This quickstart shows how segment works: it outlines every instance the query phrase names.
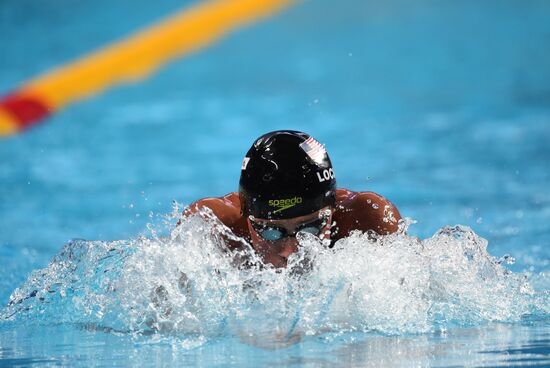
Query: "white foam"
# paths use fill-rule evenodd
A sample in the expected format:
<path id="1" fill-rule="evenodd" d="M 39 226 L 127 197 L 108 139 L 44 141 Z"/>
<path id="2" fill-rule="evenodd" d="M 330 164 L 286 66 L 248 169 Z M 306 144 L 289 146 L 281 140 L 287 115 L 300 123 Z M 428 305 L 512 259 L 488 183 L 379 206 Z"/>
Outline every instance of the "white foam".
<path id="1" fill-rule="evenodd" d="M 278 346 L 295 342 L 303 336 L 342 331 L 377 331 L 388 334 L 421 333 L 444 330 L 456 326 L 470 326 L 492 321 L 515 322 L 532 315 L 547 316 L 550 312 L 547 289 L 536 292 L 525 275 L 512 273 L 487 252 L 487 242 L 469 228 L 461 226 L 445 227 L 428 239 L 422 240 L 406 234 L 407 222 L 400 233 L 384 236 L 355 232 L 329 249 L 311 234 L 299 234 L 300 250 L 290 258 L 287 269 L 279 270 L 264 266 L 245 242 L 241 251 L 229 252 L 223 246 L 223 237 L 236 237 L 208 214 L 189 217 L 165 238 L 156 237 L 114 242 L 76 240 L 66 245 L 47 268 L 33 272 L 25 284 L 14 292 L 7 307 L 2 312 L 3 319 L 36 323 L 70 322 L 117 332 L 176 334 L 190 336 L 199 341 L 222 335 L 232 335 L 260 345 Z M 537 275 L 536 284 L 548 284 L 546 275 Z M 239 267 L 246 260 L 250 267 Z"/>

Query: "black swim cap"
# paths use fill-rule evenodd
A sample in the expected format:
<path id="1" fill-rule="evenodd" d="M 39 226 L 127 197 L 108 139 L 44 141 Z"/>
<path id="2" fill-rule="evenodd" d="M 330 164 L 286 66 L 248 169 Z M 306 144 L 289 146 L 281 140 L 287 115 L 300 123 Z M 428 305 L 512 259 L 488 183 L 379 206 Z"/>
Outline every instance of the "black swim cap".
<path id="1" fill-rule="evenodd" d="M 336 181 L 334 175 L 331 162 L 323 146 L 316 140 L 304 132 L 285 130 L 268 133 L 258 138 L 247 153 L 243 161 L 241 174 L 239 191 L 242 211 L 245 216 L 251 215 L 258 218 L 267 219 L 286 219 L 310 214 L 327 206 L 334 206 L 335 202 Z"/>

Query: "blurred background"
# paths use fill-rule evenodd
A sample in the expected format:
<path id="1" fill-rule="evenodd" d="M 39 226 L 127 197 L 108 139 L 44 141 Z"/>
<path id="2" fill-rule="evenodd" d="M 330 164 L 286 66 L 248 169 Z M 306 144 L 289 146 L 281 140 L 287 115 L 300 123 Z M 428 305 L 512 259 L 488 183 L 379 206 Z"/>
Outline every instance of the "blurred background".
<path id="1" fill-rule="evenodd" d="M 545 271 L 549 269 L 550 211 L 550 39 L 550 1 L 469 0 L 457 1 L 408 1 L 320 0 L 297 2 L 281 12 L 230 33 L 208 47 L 167 64 L 149 78 L 113 88 L 62 109 L 35 128 L 0 140 L 0 303 L 5 304 L 11 292 L 36 268 L 45 266 L 69 239 L 125 239 L 147 234 L 146 223 L 157 221 L 157 216 L 171 212 L 173 200 L 185 205 L 205 196 L 220 196 L 237 189 L 242 158 L 256 137 L 273 129 L 294 129 L 306 131 L 323 143 L 331 156 L 340 188 L 378 192 L 396 204 L 402 215 L 418 221 L 409 231 L 426 238 L 445 225 L 466 224 L 489 241 L 489 252 L 498 257 L 510 252 L 518 261 L 513 270 Z M 0 95 L 9 93 L 28 80 L 127 36 L 199 1 L 149 1 L 9 0 L 0 2 Z"/>

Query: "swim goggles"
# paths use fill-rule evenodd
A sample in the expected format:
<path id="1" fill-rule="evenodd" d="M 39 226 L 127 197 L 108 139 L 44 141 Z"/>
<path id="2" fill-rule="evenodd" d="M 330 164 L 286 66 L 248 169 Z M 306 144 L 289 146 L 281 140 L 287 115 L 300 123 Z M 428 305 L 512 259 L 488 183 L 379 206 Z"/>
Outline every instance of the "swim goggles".
<path id="1" fill-rule="evenodd" d="M 330 215 L 323 215 L 322 217 L 309 221 L 298 226 L 293 233 L 288 232 L 286 228 L 276 226 L 266 223 L 255 222 L 254 220 L 250 219 L 253 228 L 258 235 L 265 240 L 270 241 L 274 241 L 279 240 L 285 237 L 294 236 L 299 232 L 305 232 L 318 236 L 321 232 L 322 228 L 326 226 Z"/>

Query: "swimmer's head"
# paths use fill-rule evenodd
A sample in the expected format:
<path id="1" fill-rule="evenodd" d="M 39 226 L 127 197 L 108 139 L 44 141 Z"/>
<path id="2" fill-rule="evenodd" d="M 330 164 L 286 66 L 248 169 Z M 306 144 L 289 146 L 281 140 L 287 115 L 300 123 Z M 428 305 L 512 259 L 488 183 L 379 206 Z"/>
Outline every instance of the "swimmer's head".
<path id="1" fill-rule="evenodd" d="M 241 172 L 239 193 L 243 215 L 263 219 L 288 219 L 307 215 L 328 206 L 334 207 L 335 201 L 336 182 L 330 159 L 323 146 L 316 140 L 304 132 L 285 130 L 267 133 L 256 140 L 244 158 Z"/>

